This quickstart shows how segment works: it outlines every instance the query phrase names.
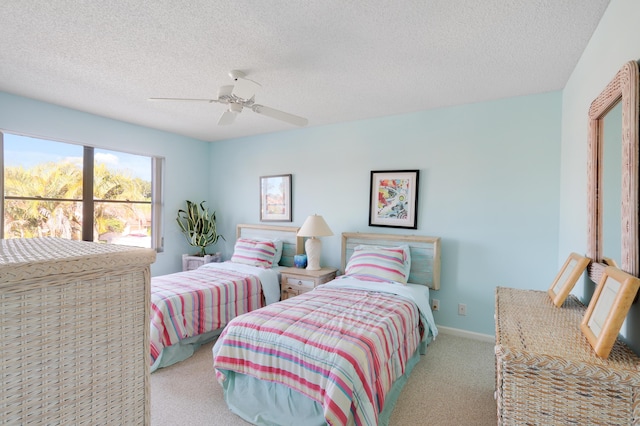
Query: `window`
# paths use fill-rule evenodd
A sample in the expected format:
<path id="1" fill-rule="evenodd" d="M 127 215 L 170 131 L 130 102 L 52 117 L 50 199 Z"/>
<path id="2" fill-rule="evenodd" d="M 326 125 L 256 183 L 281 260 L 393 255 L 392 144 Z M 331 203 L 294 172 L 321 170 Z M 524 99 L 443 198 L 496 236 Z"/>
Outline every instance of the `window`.
<path id="1" fill-rule="evenodd" d="M 4 179 L 1 185 L 4 196 L 1 208 L 4 220 L 0 236 L 4 238 L 35 237 L 54 237 L 147 247 L 162 251 L 162 175 L 164 158 L 138 155 L 0 132 L 1 161 Z"/>

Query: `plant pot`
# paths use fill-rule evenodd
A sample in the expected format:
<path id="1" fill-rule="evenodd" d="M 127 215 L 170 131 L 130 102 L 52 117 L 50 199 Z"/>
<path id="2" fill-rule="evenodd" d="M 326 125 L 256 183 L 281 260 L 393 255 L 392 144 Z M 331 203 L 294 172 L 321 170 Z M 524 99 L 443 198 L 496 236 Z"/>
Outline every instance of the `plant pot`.
<path id="1" fill-rule="evenodd" d="M 182 265 L 183 271 L 193 270 L 207 263 L 216 262 L 222 262 L 222 257 L 220 252 L 216 252 L 218 253 L 203 255 L 205 256 L 184 254 L 182 256 Z"/>

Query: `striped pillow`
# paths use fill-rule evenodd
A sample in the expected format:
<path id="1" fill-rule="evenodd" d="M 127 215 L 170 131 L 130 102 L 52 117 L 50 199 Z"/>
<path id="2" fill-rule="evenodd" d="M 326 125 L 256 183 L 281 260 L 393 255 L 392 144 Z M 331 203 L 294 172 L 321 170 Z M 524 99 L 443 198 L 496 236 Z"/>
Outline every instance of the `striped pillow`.
<path id="1" fill-rule="evenodd" d="M 275 243 L 272 241 L 260 241 L 243 238 L 239 238 L 236 242 L 234 249 L 234 252 L 230 260 L 232 262 L 267 268 L 271 268 L 275 257 L 276 251 Z"/>
<path id="2" fill-rule="evenodd" d="M 270 241 L 274 243 L 276 251 L 273 262 L 273 267 L 274 267 L 278 266 L 280 261 L 282 257 L 283 249 L 283 240 L 279 239 L 256 238 L 256 241 Z"/>
<path id="3" fill-rule="evenodd" d="M 401 284 L 406 284 L 408 277 L 407 256 L 403 247 L 359 247 L 355 248 L 353 253 L 345 269 L 345 274 L 361 280 L 383 282 L 397 282 Z"/>

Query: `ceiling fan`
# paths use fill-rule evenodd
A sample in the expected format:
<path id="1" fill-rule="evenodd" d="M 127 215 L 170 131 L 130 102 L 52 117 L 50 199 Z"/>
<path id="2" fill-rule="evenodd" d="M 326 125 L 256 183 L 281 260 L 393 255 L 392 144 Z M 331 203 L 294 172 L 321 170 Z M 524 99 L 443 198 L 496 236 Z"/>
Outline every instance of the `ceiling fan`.
<path id="1" fill-rule="evenodd" d="M 249 108 L 254 112 L 298 126 L 306 126 L 309 121 L 305 118 L 298 116 L 255 103 L 255 92 L 262 86 L 253 80 L 247 79 L 244 72 L 237 70 L 231 70 L 228 75 L 234 80 L 234 85 L 224 85 L 219 88 L 217 99 L 164 98 L 149 98 L 149 100 L 158 101 L 197 101 L 211 103 L 219 103 L 228 105 L 228 109 L 222 113 L 217 125 L 228 125 L 233 123 L 237 115 L 245 108 Z"/>

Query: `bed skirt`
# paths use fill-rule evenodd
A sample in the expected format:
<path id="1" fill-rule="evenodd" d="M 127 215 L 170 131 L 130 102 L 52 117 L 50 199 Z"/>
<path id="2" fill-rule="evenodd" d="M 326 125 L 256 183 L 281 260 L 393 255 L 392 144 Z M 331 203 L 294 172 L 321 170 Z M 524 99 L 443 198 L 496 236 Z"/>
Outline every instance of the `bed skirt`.
<path id="1" fill-rule="evenodd" d="M 248 375 L 240 374 L 224 369 L 226 379 L 223 383 L 224 397 L 229 409 L 244 420 L 255 425 L 310 426 L 326 425 L 322 405 L 315 401 L 281 384 L 260 380 Z M 385 399 L 385 406 L 378 419 L 378 425 L 387 426 L 390 418 L 399 396 L 416 364 L 425 353 L 429 340 L 421 343 L 412 357 L 407 361 L 405 373 L 395 381 Z"/>
<path id="2" fill-rule="evenodd" d="M 150 370 L 151 373 L 160 368 L 166 367 L 182 361 L 192 356 L 201 346 L 214 340 L 218 337 L 224 328 L 220 328 L 200 335 L 198 335 L 186 338 L 173 345 L 163 348 L 155 362 L 151 365 Z"/>

